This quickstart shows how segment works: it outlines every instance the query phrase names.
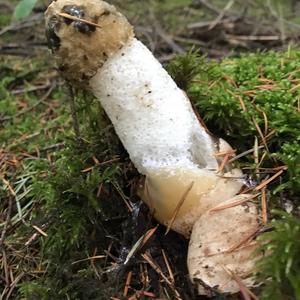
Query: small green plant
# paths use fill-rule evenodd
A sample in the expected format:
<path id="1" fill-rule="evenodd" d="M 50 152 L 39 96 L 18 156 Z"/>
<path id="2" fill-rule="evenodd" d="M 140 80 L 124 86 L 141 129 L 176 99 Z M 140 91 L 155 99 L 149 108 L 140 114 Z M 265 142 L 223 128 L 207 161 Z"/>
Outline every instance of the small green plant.
<path id="1" fill-rule="evenodd" d="M 13 15 L 13 18 L 16 20 L 20 20 L 28 16 L 32 11 L 37 3 L 38 0 L 21 0 L 17 5 L 15 8 Z"/>

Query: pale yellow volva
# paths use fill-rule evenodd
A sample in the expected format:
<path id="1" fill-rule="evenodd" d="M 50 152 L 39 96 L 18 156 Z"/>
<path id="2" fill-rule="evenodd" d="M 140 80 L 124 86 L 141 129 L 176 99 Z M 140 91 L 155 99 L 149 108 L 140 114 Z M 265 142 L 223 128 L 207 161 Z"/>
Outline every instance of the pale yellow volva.
<path id="1" fill-rule="evenodd" d="M 143 188 L 138 192 L 142 199 L 147 204 L 157 220 L 166 226 L 170 226 L 174 230 L 189 238 L 194 224 L 200 216 L 210 209 L 225 201 L 234 197 L 243 186 L 241 179 L 243 175 L 239 169 L 231 169 L 231 165 L 225 165 L 225 172 L 217 173 L 217 170 L 211 170 L 204 168 L 189 168 L 177 167 L 161 168 L 158 170 L 149 170 Z M 229 144 L 223 139 L 218 139 L 218 143 L 215 151 L 226 153 L 233 150 Z"/>
<path id="2" fill-rule="evenodd" d="M 240 170 L 236 169 L 220 176 L 214 172 L 202 169 L 166 168 L 154 171 L 150 171 L 146 179 L 145 185 L 141 192 L 141 197 L 153 212 L 156 219 L 167 226 L 172 222 L 171 228 L 189 238 L 194 224 L 200 216 L 210 209 L 237 194 L 243 184 L 237 179 L 242 175 Z M 172 220 L 175 213 L 176 216 L 173 222 Z M 182 205 L 179 203 L 182 199 Z M 177 206 L 178 202 L 180 207 Z"/>
<path id="3" fill-rule="evenodd" d="M 222 156 L 215 156 L 216 152 L 233 153 L 231 148 L 224 140 L 213 138 L 199 122 L 189 100 L 149 50 L 135 38 L 132 28 L 124 16 L 112 6 L 101 0 L 58 0 L 52 2 L 46 13 L 46 30 L 49 43 L 61 72 L 68 81 L 88 88 L 101 103 L 136 168 L 145 178 L 145 183 L 138 192 L 159 222 L 182 234 L 188 238 L 192 230 L 188 263 L 191 278 L 198 286 L 200 293 L 208 294 L 204 286 L 231 293 L 238 291 L 238 287 L 228 273 L 232 272 L 243 278 L 252 271 L 254 260 L 247 255 L 255 248 L 255 244 L 234 252 L 226 252 L 234 243 L 239 241 L 257 225 L 257 212 L 253 203 L 211 213 L 211 209 L 234 198 L 243 185 L 241 171 L 228 164 L 222 166 L 222 173 L 219 169 Z M 245 280 L 244 283 L 251 286 L 253 280 Z"/>

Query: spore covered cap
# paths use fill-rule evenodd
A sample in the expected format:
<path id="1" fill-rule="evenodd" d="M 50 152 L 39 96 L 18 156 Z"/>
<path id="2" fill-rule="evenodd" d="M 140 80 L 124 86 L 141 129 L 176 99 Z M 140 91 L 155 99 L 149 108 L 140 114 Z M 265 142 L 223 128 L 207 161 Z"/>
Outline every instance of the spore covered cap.
<path id="1" fill-rule="evenodd" d="M 134 36 L 132 27 L 124 16 L 117 11 L 115 7 L 101 0 L 58 0 L 52 2 L 45 13 L 46 25 L 46 34 L 49 46 L 56 57 L 59 69 L 67 80 L 78 83 L 86 84 L 88 81 L 104 63 L 110 57 Z"/>

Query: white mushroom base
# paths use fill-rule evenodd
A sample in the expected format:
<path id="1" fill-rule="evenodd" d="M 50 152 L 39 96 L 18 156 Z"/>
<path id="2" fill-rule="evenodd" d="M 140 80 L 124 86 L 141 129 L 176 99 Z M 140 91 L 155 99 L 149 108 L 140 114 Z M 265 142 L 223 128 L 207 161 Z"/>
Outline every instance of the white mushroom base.
<path id="1" fill-rule="evenodd" d="M 255 266 L 255 262 L 258 258 L 258 252 L 254 258 L 254 252 L 257 247 L 257 241 L 252 241 L 259 229 L 258 213 L 255 204 L 248 202 L 243 204 L 217 211 L 209 211 L 202 215 L 195 224 L 192 233 L 189 245 L 188 254 L 188 267 L 191 280 L 197 285 L 199 294 L 209 294 L 209 290 L 213 288 L 220 293 L 235 293 L 240 291 L 239 279 L 245 286 L 254 286 L 254 280 L 251 276 Z M 237 198 L 224 202 L 224 206 L 236 202 Z M 247 194 L 237 196 L 239 200 L 242 198 L 250 198 Z"/>
<path id="2" fill-rule="evenodd" d="M 191 169 L 180 167 L 182 168 L 166 168 L 150 172 L 147 177 L 145 186 L 142 192 L 140 193 L 142 198 L 153 212 L 158 221 L 167 226 L 171 225 L 172 229 L 182 234 L 188 238 L 193 228 L 194 224 L 206 211 L 235 196 L 239 191 L 242 185 L 240 181 L 229 177 L 237 178 L 242 175 L 240 170 L 235 169 L 223 175 L 230 178 L 226 179 L 217 176 L 215 172 L 204 169 Z M 181 207 L 178 210 L 177 204 Z M 174 220 L 174 214 L 176 214 L 176 218 Z M 182 205 L 179 204 L 183 201 Z"/>

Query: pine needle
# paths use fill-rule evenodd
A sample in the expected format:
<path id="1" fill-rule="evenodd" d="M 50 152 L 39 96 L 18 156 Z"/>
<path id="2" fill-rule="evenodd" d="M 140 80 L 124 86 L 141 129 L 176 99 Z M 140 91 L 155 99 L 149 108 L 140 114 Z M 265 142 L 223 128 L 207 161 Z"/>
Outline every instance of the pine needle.
<path id="1" fill-rule="evenodd" d="M 169 275 L 172 283 L 174 284 L 175 282 L 174 276 L 169 262 L 165 253 L 164 249 L 162 249 L 162 252 L 165 263 L 168 270 Z"/>
<path id="2" fill-rule="evenodd" d="M 47 233 L 42 230 L 42 229 L 35 225 L 31 226 L 42 235 L 45 237 L 49 236 L 47 234 Z"/>
<path id="3" fill-rule="evenodd" d="M 224 267 L 226 266 L 221 266 L 227 274 L 229 274 L 237 283 L 239 287 L 241 292 L 244 299 L 245 300 L 251 300 L 251 298 L 255 300 L 259 300 L 257 296 L 252 293 L 244 283 L 240 277 L 232 271 L 226 268 Z"/>
<path id="4" fill-rule="evenodd" d="M 282 170 L 278 171 L 276 174 L 264 181 L 253 190 L 257 191 L 260 190 L 265 187 L 271 182 L 279 176 L 284 172 L 283 168 Z"/>
<path id="5" fill-rule="evenodd" d="M 266 187 L 262 188 L 261 200 L 262 212 L 262 222 L 265 226 L 266 225 L 268 221 L 267 213 L 267 209 L 266 192 Z"/>
<path id="6" fill-rule="evenodd" d="M 150 255 L 151 254 L 145 253 L 143 254 L 142 255 L 142 256 L 149 264 L 162 278 L 169 286 L 173 287 L 172 283 L 169 280 L 163 273 L 159 266 L 155 263 Z"/>
<path id="7" fill-rule="evenodd" d="M 3 182 L 7 187 L 9 191 L 13 197 L 16 197 L 16 194 L 9 181 L 7 180 L 3 177 L 1 177 L 1 178 Z"/>
<path id="8" fill-rule="evenodd" d="M 266 149 L 269 154 L 269 150 L 265 137 L 262 132 L 257 122 L 253 117 L 252 119 L 254 124 L 261 138 L 262 142 Z"/>
<path id="9" fill-rule="evenodd" d="M 240 158 L 245 156 L 255 151 L 254 150 L 253 148 L 252 148 L 237 155 L 228 161 L 228 163 L 231 163 L 239 159 Z M 264 146 L 259 146 L 258 149 L 264 148 Z"/>
<path id="10" fill-rule="evenodd" d="M 256 193 L 258 194 L 250 195 L 247 197 L 246 198 L 240 195 L 236 197 L 238 198 L 240 196 L 241 199 L 235 201 L 227 204 L 223 205 L 222 204 L 217 206 L 210 210 L 210 212 L 214 212 L 230 208 L 240 205 L 253 199 L 259 196 L 260 194 L 261 193 Z"/>
<path id="11" fill-rule="evenodd" d="M 129 252 L 125 260 L 124 265 L 126 265 L 133 256 L 144 246 L 149 239 L 153 236 L 157 229 L 159 225 L 158 225 L 155 227 L 150 229 L 143 235 L 137 241 Z"/>
<path id="12" fill-rule="evenodd" d="M 260 228 L 257 228 L 248 234 L 240 241 L 236 244 L 229 248 L 226 252 L 229 253 L 234 251 L 239 248 L 243 245 L 246 244 L 246 243 L 251 241 L 257 234 L 260 230 Z"/>
<path id="13" fill-rule="evenodd" d="M 132 277 L 132 271 L 128 272 L 128 273 L 124 289 L 123 294 L 124 297 L 127 297 L 131 281 Z"/>
<path id="14" fill-rule="evenodd" d="M 214 156 L 216 157 L 228 155 L 234 156 L 236 151 L 237 150 L 233 149 L 228 151 L 223 151 L 215 153 Z"/>
<path id="15" fill-rule="evenodd" d="M 59 13 L 58 15 L 67 19 L 69 19 L 75 21 L 79 21 L 83 23 L 87 23 L 86 24 L 100 28 L 102 28 L 101 26 L 97 24 L 84 19 L 79 18 L 66 13 Z"/>
<path id="16" fill-rule="evenodd" d="M 222 173 L 225 167 L 229 160 L 230 156 L 230 154 L 226 154 L 223 159 L 218 169 L 217 173 Z"/>
<path id="17" fill-rule="evenodd" d="M 165 235 L 167 235 L 171 228 L 179 212 L 179 211 L 187 197 L 192 188 L 194 184 L 194 180 L 188 187 L 182 196 L 177 205 L 173 213 L 170 223 L 168 225 L 167 229 L 165 233 Z"/>
<path id="18" fill-rule="evenodd" d="M 98 256 L 94 256 L 90 257 L 75 261 L 71 263 L 73 265 L 81 262 L 97 259 L 102 259 L 108 257 L 105 255 L 96 255 Z"/>

